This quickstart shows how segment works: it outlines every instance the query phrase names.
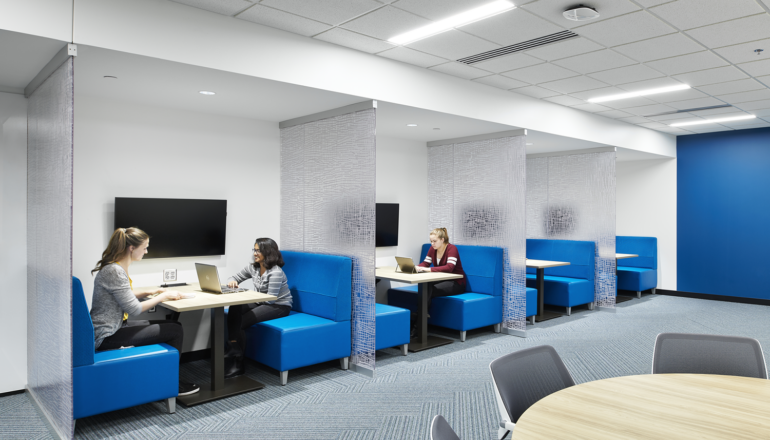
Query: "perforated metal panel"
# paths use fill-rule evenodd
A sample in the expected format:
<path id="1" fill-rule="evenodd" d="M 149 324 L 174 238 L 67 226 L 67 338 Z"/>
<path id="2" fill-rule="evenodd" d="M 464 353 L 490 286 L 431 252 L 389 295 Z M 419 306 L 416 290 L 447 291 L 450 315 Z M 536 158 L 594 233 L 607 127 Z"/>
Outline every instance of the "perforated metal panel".
<path id="1" fill-rule="evenodd" d="M 353 258 L 352 337 L 352 364 L 374 370 L 375 364 L 375 201 L 375 143 L 376 109 L 368 109 L 281 129 L 281 249 L 347 256 Z"/>

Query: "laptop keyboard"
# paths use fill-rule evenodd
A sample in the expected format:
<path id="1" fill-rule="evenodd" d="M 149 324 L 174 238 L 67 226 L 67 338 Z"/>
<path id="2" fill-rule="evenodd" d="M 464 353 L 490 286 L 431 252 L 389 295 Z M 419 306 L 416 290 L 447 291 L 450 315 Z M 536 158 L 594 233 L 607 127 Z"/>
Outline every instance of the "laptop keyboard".
<path id="1" fill-rule="evenodd" d="M 226 285 L 221 285 L 221 289 L 223 293 L 231 293 L 244 292 L 248 290 L 244 288 L 231 288 Z"/>

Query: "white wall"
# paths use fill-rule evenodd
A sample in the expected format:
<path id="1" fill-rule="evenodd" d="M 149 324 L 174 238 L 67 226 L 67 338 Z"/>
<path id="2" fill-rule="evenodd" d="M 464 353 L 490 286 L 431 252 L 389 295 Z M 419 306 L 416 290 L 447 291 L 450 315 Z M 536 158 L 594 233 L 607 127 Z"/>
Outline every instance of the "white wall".
<path id="1" fill-rule="evenodd" d="M 421 245 L 428 241 L 428 220 L 427 147 L 425 142 L 413 141 L 377 136 L 376 165 L 376 203 L 399 203 L 399 231 L 398 246 L 377 248 L 376 266 L 395 266 L 395 255 L 411 257 L 416 261 L 420 258 Z M 377 302 L 386 303 L 386 293 L 392 282 L 384 280 L 377 284 Z M 403 283 L 393 283 L 393 286 L 401 286 Z"/>
<path id="2" fill-rule="evenodd" d="M 27 164 L 27 101 L 23 96 L 15 94 L 0 93 L 0 280 L 3 280 L 3 287 L 0 291 L 0 370 L 0 393 L 24 389 L 27 383 L 27 316 L 26 312 L 27 296 L 26 210 Z"/>
<path id="3" fill-rule="evenodd" d="M 89 306 L 93 288 L 93 278 L 89 272 L 99 259 L 113 230 L 114 197 L 227 199 L 228 205 L 226 256 L 145 260 L 132 265 L 129 271 L 135 287 L 159 285 L 163 268 L 177 268 L 181 282 L 198 282 L 193 263 L 200 262 L 217 265 L 222 281 L 250 262 L 249 250 L 258 236 L 275 238 L 279 243 L 279 130 L 276 123 L 226 117 L 144 106 L 86 96 L 75 95 L 74 225 L 73 273 L 82 280 Z M 208 347 L 209 314 L 189 312 L 180 317 L 186 332 L 184 352 Z M 156 313 L 145 315 L 144 319 L 165 319 L 166 310 L 159 306 Z"/>
<path id="4" fill-rule="evenodd" d="M 677 290 L 677 164 L 676 159 L 629 161 L 617 162 L 617 205 L 617 235 L 638 236 L 653 236 L 658 238 L 658 289 Z"/>

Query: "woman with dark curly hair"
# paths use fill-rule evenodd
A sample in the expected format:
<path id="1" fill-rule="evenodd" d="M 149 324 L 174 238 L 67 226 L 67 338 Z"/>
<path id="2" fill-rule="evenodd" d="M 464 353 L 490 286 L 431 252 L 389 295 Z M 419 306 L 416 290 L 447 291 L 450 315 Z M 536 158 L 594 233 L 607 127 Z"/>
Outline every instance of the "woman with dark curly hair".
<path id="1" fill-rule="evenodd" d="M 246 329 L 258 323 L 287 316 L 292 309 L 292 296 L 288 286 L 287 279 L 282 269 L 284 263 L 280 251 L 276 242 L 269 238 L 258 238 L 253 249 L 253 257 L 254 261 L 229 279 L 227 286 L 235 288 L 248 279 L 252 279 L 255 291 L 272 295 L 278 298 L 274 301 L 230 306 L 228 313 L 228 331 L 230 348 L 226 356 L 226 378 L 243 375 L 245 371 L 243 358 L 246 346 Z"/>

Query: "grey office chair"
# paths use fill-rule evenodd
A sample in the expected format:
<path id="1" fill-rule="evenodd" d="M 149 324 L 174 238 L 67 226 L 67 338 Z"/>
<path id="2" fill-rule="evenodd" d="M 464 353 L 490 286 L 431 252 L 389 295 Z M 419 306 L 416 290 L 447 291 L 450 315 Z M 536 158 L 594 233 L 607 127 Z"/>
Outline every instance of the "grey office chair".
<path id="1" fill-rule="evenodd" d="M 539 400 L 555 392 L 575 385 L 574 381 L 566 367 L 553 347 L 548 345 L 544 345 L 518 351 L 501 357 L 491 362 L 489 366 L 495 388 L 498 405 L 502 419 L 497 437 L 504 440 L 513 429 L 520 416 L 533 404 Z"/>
<path id="2" fill-rule="evenodd" d="M 442 415 L 436 415 L 433 419 L 431 424 L 431 428 L 430 439 L 433 440 L 460 440 L 460 439 Z"/>
<path id="3" fill-rule="evenodd" d="M 708 374 L 740 376 L 767 379 L 767 370 L 760 343 L 756 339 L 744 337 L 701 334 L 671 333 L 662 333 L 657 336 L 653 353 L 652 374 L 671 374 L 675 373 Z"/>

